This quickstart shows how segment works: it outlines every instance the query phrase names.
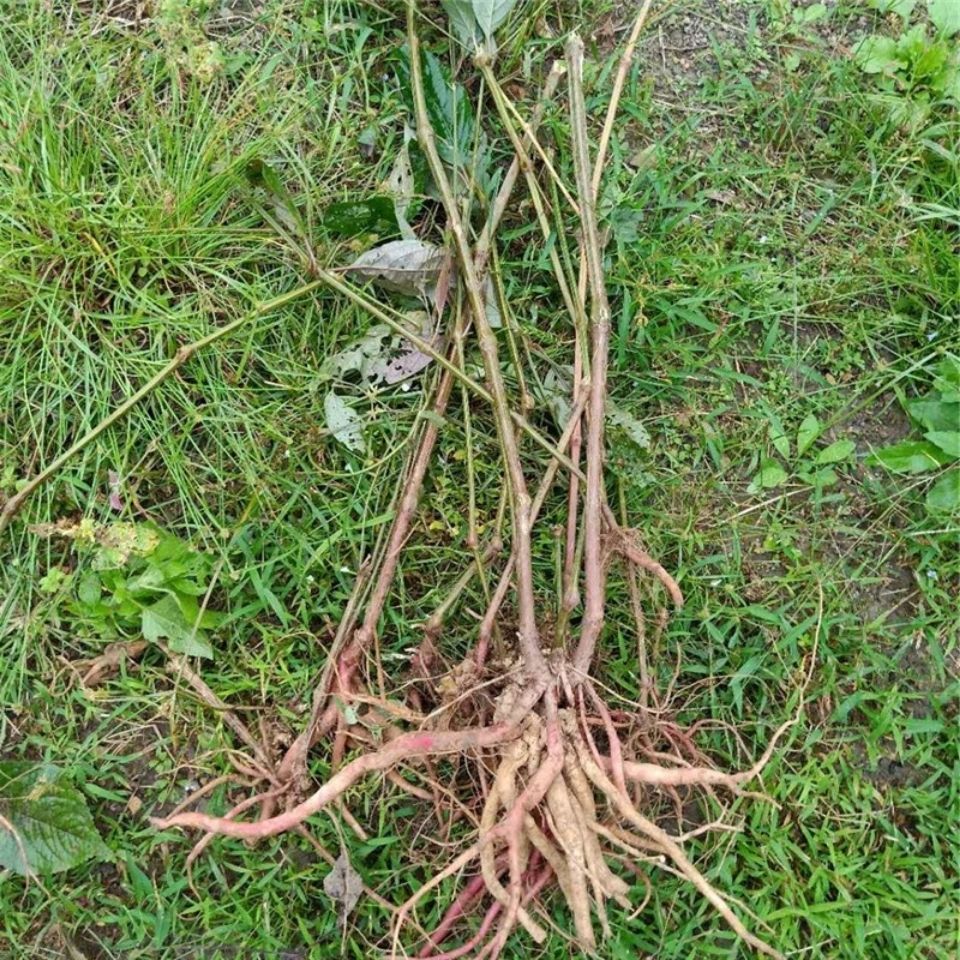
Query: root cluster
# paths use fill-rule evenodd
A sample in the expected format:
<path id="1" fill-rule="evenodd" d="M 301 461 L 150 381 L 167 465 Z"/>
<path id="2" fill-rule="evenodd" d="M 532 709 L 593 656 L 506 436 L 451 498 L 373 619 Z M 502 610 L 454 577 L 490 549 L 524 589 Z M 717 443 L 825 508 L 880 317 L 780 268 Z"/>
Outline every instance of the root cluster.
<path id="1" fill-rule="evenodd" d="M 577 943 L 588 952 L 597 948 L 597 930 L 608 936 L 607 901 L 639 913 L 649 900 L 650 884 L 642 865 L 670 869 L 692 883 L 736 933 L 759 952 L 777 958 L 779 954 L 747 929 L 730 906 L 685 854 L 683 844 L 689 837 L 727 828 L 721 819 L 699 826 L 688 834 L 669 832 L 662 823 L 663 799 L 673 799 L 679 811 L 692 790 L 741 792 L 743 784 L 759 775 L 788 724 L 778 729 L 756 766 L 734 775 L 696 764 L 689 738 L 677 737 L 670 753 L 655 750 L 651 737 L 657 735 L 657 723 L 633 714 L 612 715 L 588 678 L 576 677 L 570 662 L 549 661 L 549 678 L 540 682 L 506 682 L 496 698 L 483 697 L 484 706 L 494 711 L 489 724 L 452 730 L 428 729 L 402 733 L 392 726 L 384 743 L 342 766 L 310 797 L 279 814 L 247 823 L 233 817 L 260 802 L 275 800 L 277 790 L 248 799 L 224 818 L 184 812 L 153 823 L 160 828 L 175 826 L 204 830 L 201 850 L 214 833 L 251 841 L 301 827 L 310 816 L 339 801 L 359 779 L 377 772 L 391 773 L 394 784 L 441 805 L 431 761 L 454 755 L 469 759 L 481 770 L 482 796 L 465 812 L 477 824 L 477 839 L 395 911 L 392 957 L 406 955 L 399 937 L 416 905 L 450 876 L 475 869 L 435 929 L 424 936 L 417 956 L 448 960 L 462 956 L 495 957 L 518 925 L 539 944 L 548 937 L 548 929 L 529 907 L 545 887 L 556 886 L 569 910 Z M 490 901 L 475 932 L 454 948 L 446 945 L 486 897 Z M 641 905 L 635 906 L 630 899 L 635 887 L 610 867 L 610 860 L 625 867 L 647 889 Z M 656 763 L 625 759 L 627 738 L 634 740 L 642 753 L 660 758 Z M 363 738 L 362 723 L 355 729 L 340 727 L 342 736 Z M 421 788 L 398 772 L 422 778 Z M 674 822 L 682 830 L 682 811 Z M 457 812 L 445 819 L 448 829 Z"/>

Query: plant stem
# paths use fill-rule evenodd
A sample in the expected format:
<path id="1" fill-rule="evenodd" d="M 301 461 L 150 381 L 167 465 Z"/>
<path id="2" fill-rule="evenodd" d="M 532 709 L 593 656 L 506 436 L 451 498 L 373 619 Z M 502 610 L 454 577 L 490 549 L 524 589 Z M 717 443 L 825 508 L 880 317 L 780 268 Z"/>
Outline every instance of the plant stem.
<path id="1" fill-rule="evenodd" d="M 637 641 L 637 648 L 640 689 L 639 701 L 644 712 L 649 709 L 651 683 L 649 673 L 646 637 L 646 623 L 641 600 L 639 580 L 635 565 L 627 561 L 625 565 L 631 607 L 634 618 Z M 618 483 L 618 495 L 622 525 L 627 525 L 626 493 L 624 484 L 621 479 Z"/>
<path id="2" fill-rule="evenodd" d="M 530 499 L 513 428 L 513 421 L 500 366 L 496 339 L 486 317 L 481 283 L 445 169 L 438 154 L 424 96 L 419 41 L 415 27 L 415 3 L 408 0 L 407 19 L 413 92 L 417 118 L 418 136 L 446 210 L 484 362 L 499 439 L 508 475 L 513 512 L 513 550 L 516 557 L 519 641 L 527 670 L 538 676 L 547 676 L 547 665 L 540 647 L 536 615 L 531 546 Z"/>
<path id="3" fill-rule="evenodd" d="M 68 462 L 124 416 L 188 361 L 194 354 L 237 330 L 248 323 L 318 288 L 321 283 L 314 281 L 260 304 L 249 313 L 215 330 L 196 341 L 180 347 L 170 361 L 119 406 L 33 478 L 18 492 L 7 501 L 0 513 L 0 534 L 29 496 L 52 477 Z"/>
<path id="4" fill-rule="evenodd" d="M 522 143 L 516 131 L 508 106 L 508 101 L 505 94 L 493 75 L 489 65 L 481 62 L 480 67 L 493 95 L 502 122 L 515 149 L 519 153 L 522 148 Z M 581 324 L 585 327 L 585 318 L 583 309 L 574 299 L 554 243 L 549 244 L 549 255 L 562 297 L 575 326 L 579 329 Z M 549 243 L 551 236 L 551 227 L 547 216 L 541 189 L 531 166 L 524 164 L 524 172 L 530 196 L 533 203 L 544 240 Z M 552 185 L 556 190 L 556 181 Z"/>
<path id="5" fill-rule="evenodd" d="M 515 122 L 519 125 L 528 141 L 534 148 L 557 187 L 569 204 L 576 215 L 581 216 L 578 204 L 556 171 L 550 158 L 516 108 L 504 94 L 490 67 L 486 57 L 477 57 L 476 63 L 490 87 L 502 117 L 504 111 L 513 115 Z M 514 147 L 525 169 L 532 169 L 532 163 L 526 150 L 526 145 L 515 135 L 513 124 L 505 124 Z"/>
<path id="6" fill-rule="evenodd" d="M 474 259 L 478 273 L 484 272 L 495 232 L 505 211 L 520 171 L 521 161 L 518 153 L 510 165 L 485 227 L 476 246 Z M 534 134 L 539 126 L 548 101 L 553 97 L 561 77 L 565 71 L 565 64 L 561 61 L 554 61 L 546 81 L 539 101 L 534 110 L 529 127 L 530 135 Z"/>
<path id="7" fill-rule="evenodd" d="M 586 451 L 587 473 L 584 498 L 584 579 L 585 589 L 584 612 L 580 639 L 574 659 L 574 667 L 582 673 L 587 672 L 604 621 L 605 575 L 602 552 L 604 422 L 609 341 L 609 305 L 607 300 L 596 217 L 595 198 L 591 184 L 586 112 L 582 85 L 583 45 L 578 35 L 572 34 L 567 44 L 568 71 L 573 155 L 581 213 L 581 223 L 591 297 L 590 318 L 590 361 L 591 381 L 587 412 Z"/>
<path id="8" fill-rule="evenodd" d="M 597 151 L 591 183 L 593 198 L 597 199 L 607 151 L 611 137 L 621 95 L 639 37 L 648 15 L 652 0 L 645 0 L 638 13 L 626 45 L 620 59 Z"/>
<path id="9" fill-rule="evenodd" d="M 456 366 L 454 362 L 446 357 L 431 344 L 399 322 L 378 304 L 331 272 L 317 265 L 313 270 L 316 276 L 333 289 L 341 293 L 415 346 L 420 351 L 434 360 L 448 373 L 486 402 L 494 404 L 494 394 Z M 549 455 L 557 459 L 571 472 L 581 472 L 567 456 L 563 454 L 522 415 L 508 407 L 506 413 L 507 417 Z"/>
<path id="10" fill-rule="evenodd" d="M 512 552 L 501 574 L 498 584 L 481 621 L 476 649 L 476 660 L 479 666 L 484 661 L 495 624 L 497 615 L 506 595 L 515 565 L 515 554 Z M 531 523 L 535 523 L 544 502 L 553 484 L 558 468 L 557 460 L 551 460 L 540 482 L 531 507 Z M 579 393 L 579 399 L 564 430 L 558 443 L 560 449 L 565 449 L 579 424 L 587 401 L 586 388 L 582 387 Z"/>
<path id="11" fill-rule="evenodd" d="M 356 641 L 365 643 L 371 638 L 381 615 L 396 572 L 400 549 L 406 541 L 415 513 L 420 490 L 438 434 L 437 419 L 433 418 L 426 426 L 409 472 L 398 494 L 398 507 L 386 542 L 375 564 L 377 574 L 366 604 L 363 626 L 354 634 L 353 627 L 361 601 L 359 589 L 352 596 L 331 648 L 326 669 L 314 690 L 310 717 L 304 729 L 288 750 L 279 768 L 281 779 L 289 779 L 305 761 L 307 751 L 328 728 L 335 718 L 336 708 L 331 712 L 328 705 L 332 676 L 339 671 L 341 656 L 348 662 L 358 661 L 361 650 Z M 490 250 L 501 219 L 507 208 L 519 174 L 519 159 L 514 157 L 491 209 L 477 248 L 476 269 L 481 275 L 485 271 Z M 311 271 L 326 283 L 331 276 L 340 285 L 339 279 L 321 268 L 315 257 L 307 236 L 292 237 L 284 227 L 263 211 L 281 235 L 299 252 Z M 432 411 L 441 417 L 445 411 L 457 369 L 442 365 L 443 369 Z M 539 122 L 546 102 L 554 94 L 563 70 L 556 62 L 547 80 L 533 123 L 534 128 Z M 343 283 L 343 293 L 376 316 L 380 314 L 379 306 Z M 454 351 L 469 327 L 469 316 L 464 316 L 463 323 L 454 329 Z M 549 461 L 554 473 L 558 467 L 558 459 Z M 498 512 L 497 531 L 498 540 L 501 521 Z M 402 509 L 403 504 L 412 505 L 412 509 Z"/>

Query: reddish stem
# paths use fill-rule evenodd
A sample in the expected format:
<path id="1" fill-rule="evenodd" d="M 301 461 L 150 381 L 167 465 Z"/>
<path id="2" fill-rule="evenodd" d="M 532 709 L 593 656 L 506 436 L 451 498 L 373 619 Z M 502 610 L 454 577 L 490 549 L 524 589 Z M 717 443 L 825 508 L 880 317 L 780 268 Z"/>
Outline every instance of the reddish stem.
<path id="1" fill-rule="evenodd" d="M 604 282 L 594 196 L 590 181 L 590 169 L 585 106 L 582 84 L 583 43 L 575 34 L 569 40 L 567 46 L 573 156 L 577 179 L 581 222 L 591 298 L 590 323 L 590 388 L 587 414 L 585 495 L 584 500 L 584 615 L 574 665 L 582 673 L 586 673 L 604 622 L 605 592 L 605 574 L 602 553 L 603 449 L 609 339 L 609 307 Z"/>

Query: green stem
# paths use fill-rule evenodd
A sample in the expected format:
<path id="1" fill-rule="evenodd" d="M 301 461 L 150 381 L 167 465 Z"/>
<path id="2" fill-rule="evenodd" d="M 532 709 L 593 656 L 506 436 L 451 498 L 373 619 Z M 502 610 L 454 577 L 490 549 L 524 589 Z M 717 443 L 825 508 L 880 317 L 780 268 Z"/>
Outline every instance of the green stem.
<path id="1" fill-rule="evenodd" d="M 261 304 L 248 313 L 213 331 L 195 342 L 180 347 L 174 357 L 159 371 L 119 406 L 33 478 L 19 491 L 7 501 L 0 513 L 0 534 L 4 530 L 29 496 L 56 474 L 63 466 L 122 418 L 190 359 L 194 354 L 239 329 L 250 321 L 258 318 L 319 287 L 320 283 L 316 281 L 304 285 Z"/>

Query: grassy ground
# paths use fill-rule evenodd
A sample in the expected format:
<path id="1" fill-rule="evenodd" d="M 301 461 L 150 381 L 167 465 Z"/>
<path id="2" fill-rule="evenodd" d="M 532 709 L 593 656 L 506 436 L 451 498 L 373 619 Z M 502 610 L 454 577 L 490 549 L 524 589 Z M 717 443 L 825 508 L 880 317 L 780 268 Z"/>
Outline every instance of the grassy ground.
<path id="1" fill-rule="evenodd" d="M 958 560 L 956 519 L 924 513 L 924 481 L 865 467 L 868 453 L 911 432 L 900 401 L 924 393 L 944 350 L 960 350 L 956 211 L 960 204 L 957 111 L 936 106 L 920 130 L 904 133 L 852 61 L 849 47 L 867 28 L 894 29 L 860 7 L 839 3 L 825 20 L 804 24 L 786 3 L 686 2 L 654 24 L 626 92 L 603 205 L 614 231 L 608 251 L 616 330 L 610 381 L 616 403 L 648 426 L 648 451 L 613 434 L 611 455 L 631 521 L 682 582 L 689 605 L 658 643 L 656 665 L 664 686 L 682 652 L 674 704 L 683 723 L 709 719 L 697 741 L 718 763 L 743 767 L 795 705 L 803 655 L 819 645 L 803 718 L 763 779 L 773 803 L 742 803 L 742 832 L 710 839 L 694 851 L 713 881 L 755 915 L 754 927 L 787 954 L 821 959 L 950 957 L 958 941 Z M 29 883 L 0 873 L 0 955 L 104 957 L 369 956 L 388 921 L 384 910 L 363 899 L 343 935 L 321 884 L 329 868 L 300 837 L 281 837 L 252 849 L 219 840 L 195 866 L 192 891 L 182 868 L 190 840 L 149 830 L 144 820 L 226 769 L 230 732 L 169 673 L 159 650 L 93 692 L 82 689 L 67 663 L 100 652 L 104 643 L 68 601 L 84 562 L 60 540 L 40 537 L 30 525 L 65 518 L 149 520 L 208 552 L 217 575 L 212 605 L 226 614 L 202 674 L 214 690 L 278 743 L 296 730 L 357 568 L 382 530 L 423 397 L 421 385 L 377 391 L 339 384 L 363 415 L 368 455 L 352 455 L 325 433 L 322 361 L 365 330 L 367 317 L 328 293 L 294 302 L 198 356 L 35 495 L 0 544 L 4 585 L 0 603 L 1 756 L 57 761 L 80 781 L 115 860 Z M 0 471 L 6 494 L 109 412 L 185 343 L 302 281 L 302 270 L 255 214 L 243 170 L 254 156 L 269 159 L 307 208 L 323 262 L 345 263 L 352 251 L 324 232 L 318 212 L 331 201 L 362 197 L 388 174 L 407 120 L 391 57 L 402 40 L 401 9 L 330 2 L 246 7 L 204 23 L 220 43 L 222 66 L 188 19 L 136 23 L 135 5 L 76 5 L 70 16 L 10 5 L 0 40 Z M 417 534 L 382 633 L 387 655 L 410 648 L 446 574 L 463 568 L 463 433 L 455 423 L 445 432 Z M 334 853 L 342 841 L 368 884 L 395 900 L 421 883 L 438 857 L 426 812 L 388 787 L 369 783 L 350 802 L 372 839 L 361 843 L 332 816 L 311 827 Z M 691 889 L 663 873 L 641 918 L 616 917 L 604 957 L 745 956 Z M 529 96 L 558 45 L 536 21 L 541 14 L 557 34 L 583 22 L 597 68 L 589 77 L 595 116 L 605 104 L 615 41 L 628 13 L 605 6 L 556 14 L 544 4 L 515 19 L 500 68 Z M 503 275 L 535 367 L 543 375 L 567 338 L 551 314 L 547 263 L 520 206 L 504 227 Z M 636 693 L 634 638 L 624 609 L 609 625 L 605 680 L 624 696 Z M 501 483 L 482 422 L 476 433 L 480 508 L 492 516 Z M 821 449 L 842 438 L 856 443 L 825 486 L 809 481 Z M 561 937 L 540 950 L 516 937 L 511 956 L 571 956 Z M 769 458 L 789 474 L 777 487 L 753 489 L 750 482 Z M 539 545 L 545 591 L 552 576 L 555 542 L 548 522 Z M 795 435 L 811 413 L 825 431 L 802 456 Z M 220 788 L 207 809 L 224 811 L 244 790 Z M 109 506 L 109 470 L 120 475 L 121 514 Z M 562 109 L 546 125 L 565 144 Z M 58 566 L 74 578 L 60 585 L 42 577 Z M 940 204 L 942 219 L 921 219 L 922 204 Z M 446 638 L 451 655 L 467 637 Z"/>

